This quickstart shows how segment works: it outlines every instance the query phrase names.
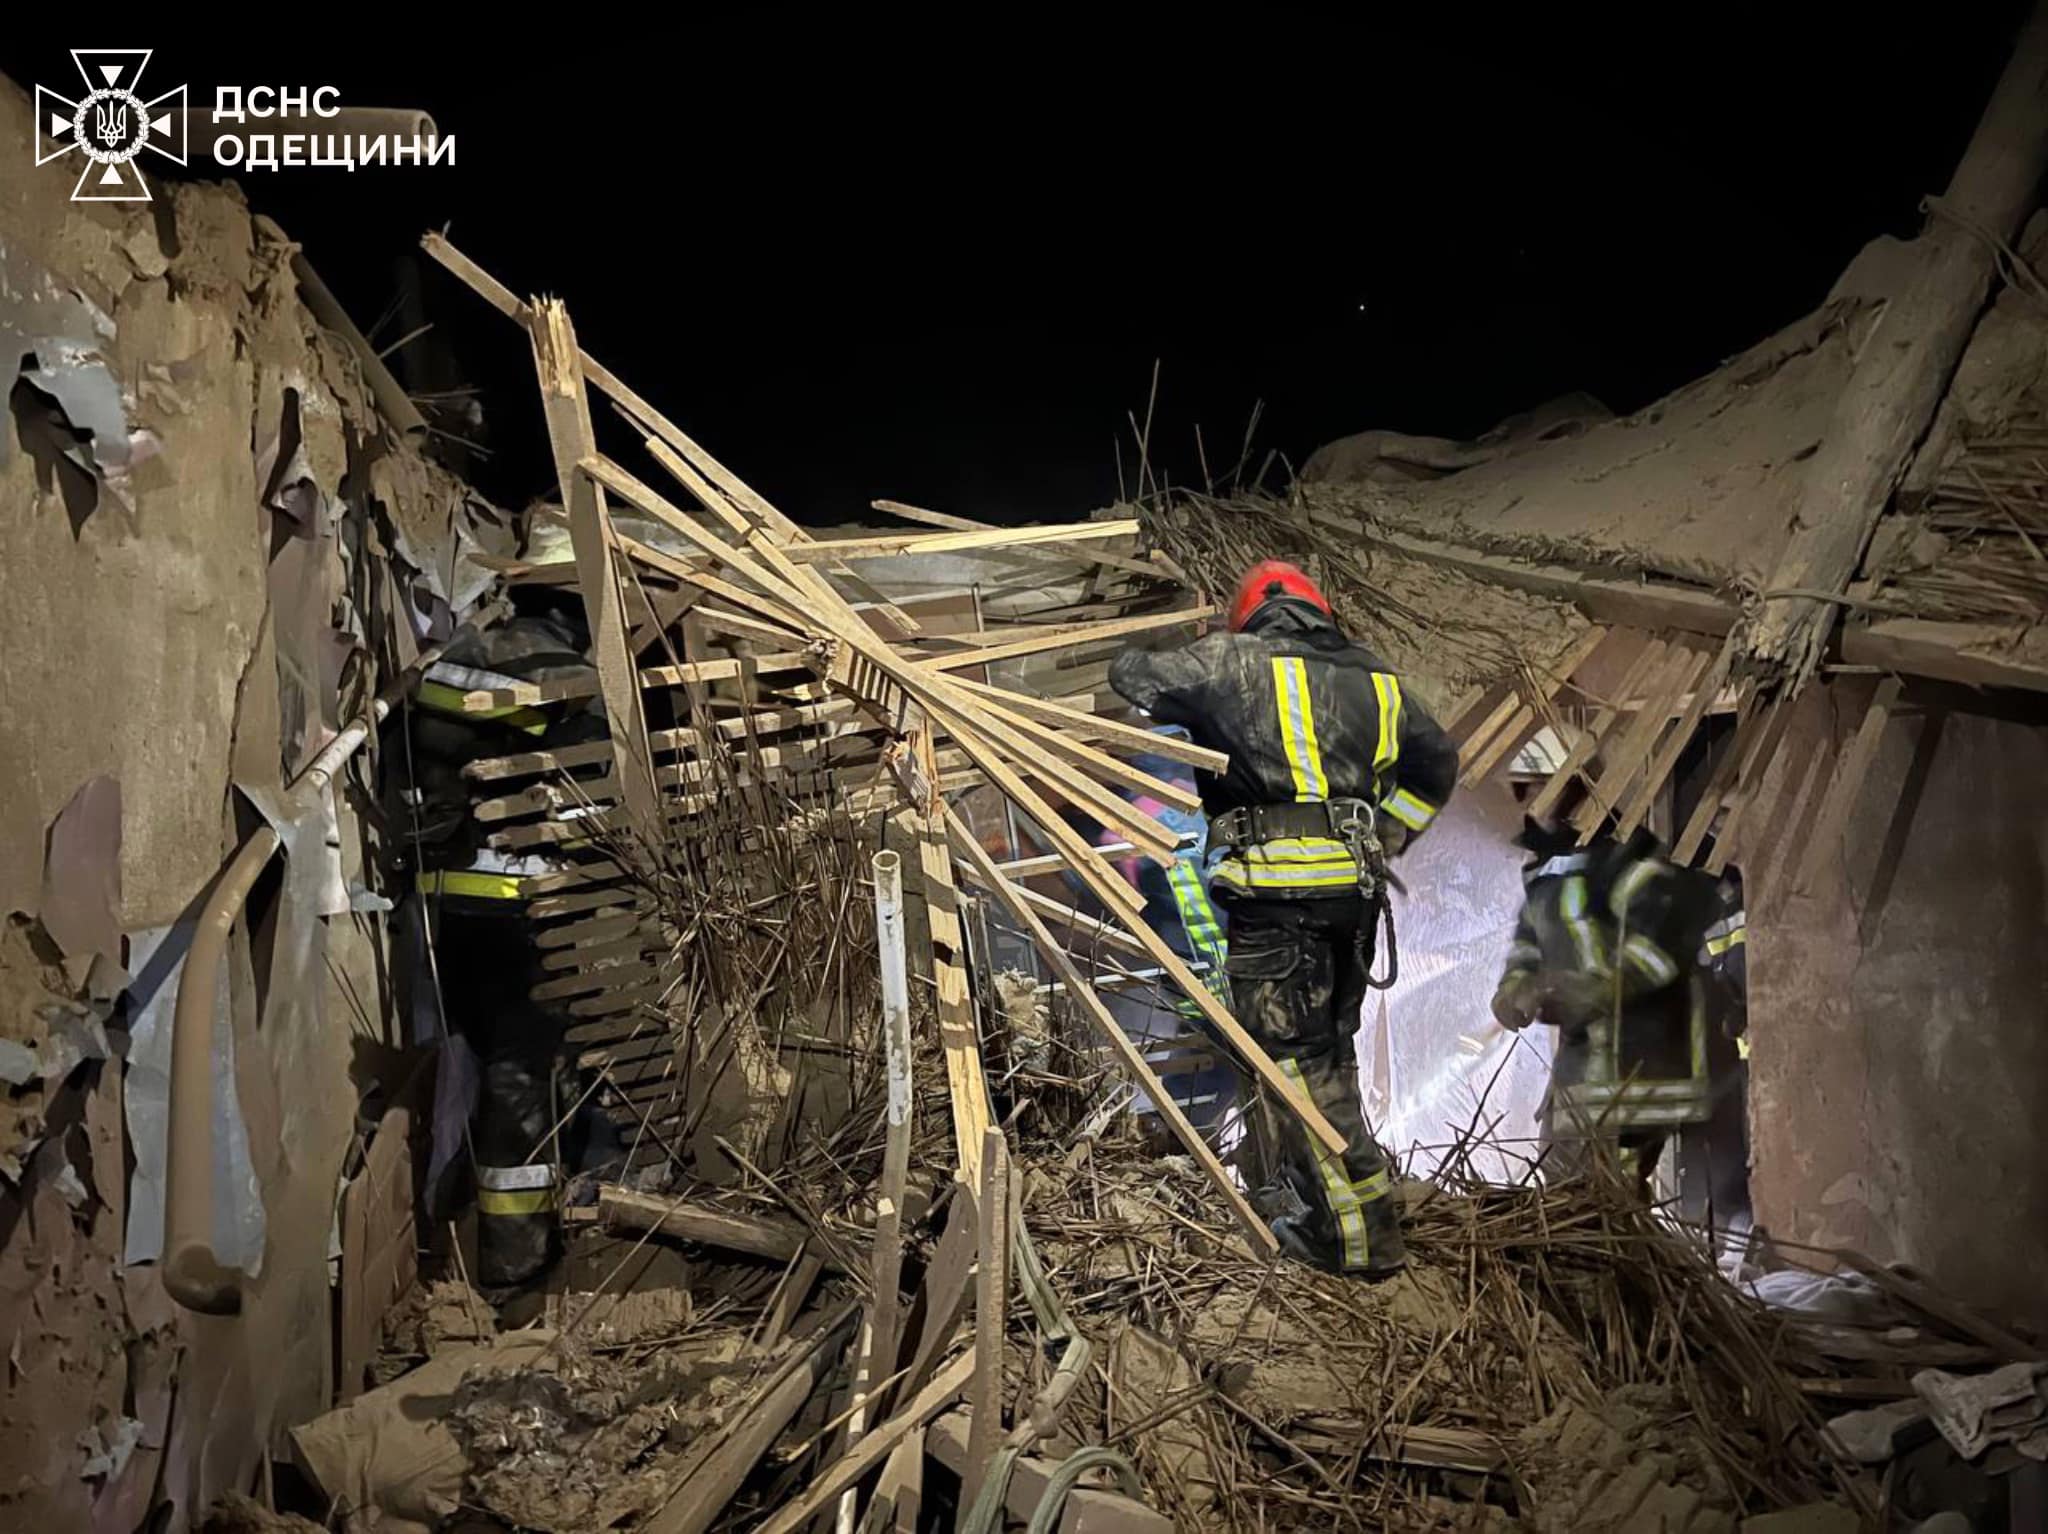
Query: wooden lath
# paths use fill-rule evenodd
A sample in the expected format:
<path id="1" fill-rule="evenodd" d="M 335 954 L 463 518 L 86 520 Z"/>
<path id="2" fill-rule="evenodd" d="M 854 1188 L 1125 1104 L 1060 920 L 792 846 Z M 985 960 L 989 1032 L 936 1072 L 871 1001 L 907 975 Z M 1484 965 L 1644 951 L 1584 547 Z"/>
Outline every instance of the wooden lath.
<path id="1" fill-rule="evenodd" d="M 1199 620 L 1203 611 L 1031 613 L 1032 632 L 1009 637 L 981 622 L 972 649 L 935 649 L 909 616 L 846 572 L 850 560 L 894 554 L 1057 544 L 1072 550 L 1125 536 L 1134 528 L 1105 522 L 1036 529 L 964 529 L 819 543 L 583 352 L 559 303 L 523 304 L 439 237 L 427 237 L 427 252 L 531 333 L 562 493 L 576 543 L 578 581 L 592 614 L 600 688 L 613 729 L 610 785 L 628 822 L 658 844 L 677 817 L 703 812 L 716 794 L 694 789 L 686 772 L 657 771 L 656 742 L 677 752 L 679 769 L 737 722 L 733 743 L 756 749 L 754 684 L 776 667 L 816 679 L 783 687 L 771 714 L 846 702 L 877 729 L 894 776 L 858 789 L 833 779 L 828 790 L 837 806 L 906 804 L 915 816 L 932 922 L 942 1030 L 948 1048 L 959 1168 L 972 1188 L 989 1107 L 966 986 L 951 882 L 953 854 L 974 855 L 944 818 L 938 791 L 966 780 L 994 786 L 1106 912 L 1104 926 L 1189 1000 L 1264 1090 L 1329 1152 L 1342 1153 L 1345 1139 L 1143 919 L 1132 886 L 1067 823 L 1068 806 L 1118 831 L 1138 854 L 1170 866 L 1178 839 L 1131 802 L 1131 795 L 1187 806 L 1193 797 L 1122 759 L 1141 751 L 1217 769 L 1223 761 L 1109 717 L 958 676 L 967 667 L 1087 655 L 1139 633 Z M 655 616 L 654 594 L 639 585 L 644 570 L 678 591 L 695 590 L 754 628 L 789 642 L 751 667 L 696 653 L 644 668 L 629 648 L 630 616 Z M 661 1004 L 664 966 L 631 934 L 592 946 L 606 951 L 539 987 L 579 1019 L 630 1025 L 607 1038 L 636 1039 L 640 1011 Z M 592 432 L 584 381 L 611 396 L 643 431 L 649 453 L 696 507 L 679 506 L 603 453 Z M 608 851 L 603 820 L 565 819 L 543 793 L 518 800 L 545 818 L 492 831 L 494 846 Z M 1171 1114 L 1168 1120 L 1235 1213 L 1255 1251 L 1272 1252 L 1274 1239 L 1193 1128 Z M 610 523 L 608 497 L 624 501 L 667 528 L 690 553 L 677 557 L 620 537 Z M 649 687 L 675 690 L 691 739 L 648 728 L 642 694 Z M 1026 900 L 1011 906 L 1055 970 L 1073 975 L 1072 962 Z M 708 721 L 705 688 L 728 680 L 748 683 L 738 719 Z M 488 763 L 478 777 L 561 770 L 562 751 Z M 1123 1037 L 1106 1011 L 1083 1009 L 1113 1049 Z M 549 890 L 591 895 L 599 874 L 564 880 Z M 1123 1057 L 1142 1085 L 1158 1090 L 1149 1068 Z M 759 781 L 786 769 L 757 761 L 747 767 Z M 958 772 L 944 772 L 938 747 L 957 753 Z M 1015 888 L 995 874 L 998 896 Z"/>

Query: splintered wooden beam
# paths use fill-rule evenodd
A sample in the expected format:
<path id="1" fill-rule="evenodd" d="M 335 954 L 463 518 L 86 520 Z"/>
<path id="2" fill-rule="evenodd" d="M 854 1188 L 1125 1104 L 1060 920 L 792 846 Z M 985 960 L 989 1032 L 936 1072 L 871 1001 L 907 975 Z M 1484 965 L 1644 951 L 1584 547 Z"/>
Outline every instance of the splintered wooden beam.
<path id="1" fill-rule="evenodd" d="M 979 1244 L 975 1286 L 977 1370 L 970 1388 L 973 1422 L 970 1436 L 969 1471 L 962 1490 L 962 1505 L 973 1506 L 1002 1438 L 1003 1390 L 1003 1348 L 1008 1310 L 1010 1228 L 1010 1170 L 1007 1144 L 1001 1130 L 993 1126 L 986 1130 L 977 1200 Z"/>
<path id="2" fill-rule="evenodd" d="M 1665 652 L 1665 641 L 1652 637 L 1641 644 L 1615 690 L 1615 698 L 1599 707 L 1585 729 L 1571 747 L 1564 762 L 1546 783 L 1529 807 L 1528 814 L 1539 819 L 1547 817 L 1563 795 L 1573 778 L 1581 773 L 1598 750 L 1612 726 L 1625 715 L 1622 706 Z"/>
<path id="3" fill-rule="evenodd" d="M 614 493 L 655 517 L 725 572 L 725 588 L 705 587 L 766 620 L 852 651 L 887 687 L 863 689 L 857 705 L 875 713 L 899 689 L 904 703 L 881 722 L 928 761 L 933 731 L 949 733 L 978 773 L 1004 794 L 1050 847 L 1066 856 L 1083 885 L 1127 926 L 1151 959 L 1222 1035 L 1271 1099 L 1302 1122 L 1311 1140 L 1338 1155 L 1346 1149 L 1344 1138 L 1219 1002 L 1202 979 L 1139 918 L 1140 897 L 1018 771 L 1023 762 L 1062 799 L 1117 828 L 1161 866 L 1171 866 L 1178 839 L 1090 776 L 1084 765 L 1108 771 L 1084 752 L 1051 749 L 1041 733 L 1011 722 L 1040 704 L 1011 708 L 1008 694 L 979 689 L 896 650 L 808 560 L 812 557 L 795 526 L 567 341 L 583 371 L 663 441 L 749 524 L 741 542 L 718 535 L 587 445 L 572 465 L 578 493 Z M 531 331 L 543 327 L 529 310 L 436 237 L 428 237 L 428 251 Z M 546 822 L 494 834 L 491 846 L 562 846 L 587 841 L 589 833 L 575 824 Z M 929 772 L 904 779 L 934 831 L 937 793 L 955 781 Z M 950 869 L 942 838 L 924 849 L 928 888 L 950 888 Z M 915 541 L 920 550 L 993 546 L 985 534 L 964 532 Z M 654 986 L 599 997 L 601 1008 L 640 1003 Z M 963 974 L 954 1008 L 973 1043 Z M 1134 731 L 1150 750 L 1172 757 L 1175 743 Z M 678 581 L 693 581 L 698 573 L 688 561 L 672 561 Z M 955 917 L 949 950 L 955 962 L 964 958 Z M 1123 530 L 1099 522 L 1085 525 L 1088 538 Z M 1075 527 L 1001 536 L 1074 536 Z M 600 1007 L 571 1002 L 572 1015 L 603 1015 Z M 634 549 L 632 555 L 661 570 L 655 551 Z M 963 1160 L 979 1158 L 972 1135 L 960 1146 Z M 625 987 L 639 978 L 623 970 L 606 983 Z M 819 668 L 840 675 L 838 656 Z M 823 685 L 797 691 L 822 698 Z"/>
<path id="4" fill-rule="evenodd" d="M 932 816 L 914 816 L 909 820 L 917 835 L 941 1040 L 947 1068 L 959 1177 L 969 1190 L 979 1185 L 982 1174 L 983 1138 L 990 1124 L 989 1100 L 974 1012 L 965 967 L 967 952 L 959 914 L 959 898 L 946 845 L 944 821 Z"/>
<path id="5" fill-rule="evenodd" d="M 1712 653 L 1675 645 L 1651 678 L 1643 702 L 1601 775 L 1573 820 L 1582 845 L 1591 840 L 1643 768 L 1657 740 L 1678 709 L 1678 700 L 1712 662 Z"/>
<path id="6" fill-rule="evenodd" d="M 1469 751 L 1461 751 L 1461 785 L 1472 787 L 1485 779 L 1502 760 L 1518 750 L 1549 713 L 1552 700 L 1605 639 L 1609 631 L 1597 625 L 1588 629 L 1552 664 L 1523 678 L 1502 706 L 1514 705 L 1503 722 L 1491 731 L 1489 738 Z"/>
<path id="7" fill-rule="evenodd" d="M 1070 648 L 1196 622 L 1214 616 L 1217 610 L 1212 604 L 1078 626 L 1058 625 L 1049 632 L 961 652 L 937 656 L 921 663 L 929 670 L 950 671 L 972 666 L 991 664 L 1055 649 Z"/>
<path id="8" fill-rule="evenodd" d="M 1805 853 L 1797 873 L 1794 889 L 1811 890 L 1830 857 L 1839 851 L 1840 838 L 1863 783 L 1875 761 L 1882 736 L 1901 695 L 1902 683 L 1897 677 L 1886 677 L 1879 685 L 1851 743 L 1839 756 L 1839 763 L 1815 819 Z"/>
<path id="9" fill-rule="evenodd" d="M 529 331 L 560 490 L 568 510 L 579 585 L 585 602 L 609 730 L 615 747 L 615 770 L 630 819 L 651 834 L 660 821 L 645 719 L 631 652 L 623 592 L 611 555 L 613 533 L 601 490 L 575 468 L 595 447 L 578 346 L 566 309 L 558 301 L 540 300 L 533 311 Z"/>
<path id="10" fill-rule="evenodd" d="M 977 1352 L 972 1346 L 950 1364 L 894 1416 L 870 1430 L 813 1480 L 803 1494 L 786 1504 L 755 1529 L 754 1534 L 792 1534 L 888 1457 L 898 1442 L 950 1405 L 974 1378 Z"/>
<path id="11" fill-rule="evenodd" d="M 1769 699 L 1755 745 L 1744 756 L 1738 777 L 1725 802 L 1720 827 L 1714 834 L 1715 845 L 1704 866 L 1710 873 L 1720 874 L 1734 855 L 1751 811 L 1756 802 L 1780 745 L 1796 711 L 1792 703 L 1781 691 Z"/>
<path id="12" fill-rule="evenodd" d="M 1733 637 L 1724 642 L 1704 670 L 1693 674 L 1691 700 L 1666 735 L 1622 813 L 1616 829 L 1617 838 L 1625 841 L 1643 822 L 1704 717 L 1725 684 L 1736 651 Z"/>
<path id="13" fill-rule="evenodd" d="M 1094 563 L 1156 581 L 1176 579 L 1158 565 L 1140 559 L 1062 541 L 1045 544 L 1018 546 L 1017 552 L 1024 555 L 1042 554 Z M 917 507 L 886 499 L 877 499 L 870 502 L 872 509 L 905 520 L 956 531 L 975 532 L 994 530 L 992 524 Z"/>
<path id="14" fill-rule="evenodd" d="M 1079 738 L 1100 741 L 1107 749 L 1154 755 L 1189 765 L 1219 777 L 1228 769 L 1228 754 L 1117 721 L 1105 719 L 1061 701 L 1036 698 L 982 682 L 957 677 L 952 679 L 953 686 L 971 695 L 990 698 L 1004 708 L 1044 724 L 1060 727 Z"/>
<path id="15" fill-rule="evenodd" d="M 948 809 L 946 819 L 956 853 L 973 869 L 979 881 L 1001 899 L 1015 921 L 1029 934 L 1043 958 L 1066 988 L 1068 997 L 1086 1013 L 1120 1063 L 1152 1101 L 1174 1135 L 1193 1158 L 1230 1209 L 1255 1252 L 1268 1256 L 1278 1250 L 1277 1240 L 1203 1138 L 1171 1096 L 1142 1053 L 1110 1013 L 1062 945 L 1052 935 L 1019 886 L 1004 877 L 997 864 L 955 812 Z"/>
<path id="16" fill-rule="evenodd" d="M 858 559 L 939 554 L 1024 546 L 1032 544 L 1114 538 L 1137 533 L 1140 524 L 1134 519 L 1018 527 L 928 534 L 889 534 L 791 545 L 790 557 L 807 563 L 835 559 Z"/>

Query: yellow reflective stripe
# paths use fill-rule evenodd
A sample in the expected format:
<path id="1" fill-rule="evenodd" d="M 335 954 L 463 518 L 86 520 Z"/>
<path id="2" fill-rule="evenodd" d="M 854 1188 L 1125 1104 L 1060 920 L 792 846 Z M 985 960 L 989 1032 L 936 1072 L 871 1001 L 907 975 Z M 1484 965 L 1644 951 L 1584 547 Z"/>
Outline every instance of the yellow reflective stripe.
<path id="1" fill-rule="evenodd" d="M 1351 1183 L 1339 1158 L 1314 1139 L 1309 1138 L 1317 1169 L 1341 1237 L 1344 1267 L 1363 1268 L 1369 1263 L 1370 1251 L 1364 1209 L 1359 1187 Z M 1283 1071 L 1304 1097 L 1313 1100 L 1298 1061 L 1285 1059 L 1279 1062 Z"/>
<path id="2" fill-rule="evenodd" d="M 421 871 L 417 877 L 417 888 L 421 893 L 476 898 L 515 900 L 523 897 L 523 879 L 518 876 L 471 870 Z"/>
<path id="3" fill-rule="evenodd" d="M 509 705 L 480 709 L 469 709 L 463 704 L 467 695 L 461 689 L 430 681 L 422 681 L 418 684 L 417 701 L 424 707 L 464 719 L 500 722 L 530 734 L 544 734 L 550 722 L 547 716 L 536 708 L 522 705 Z"/>
<path id="4" fill-rule="evenodd" d="M 1273 657 L 1272 664 L 1281 739 L 1289 764 L 1297 802 L 1318 802 L 1329 798 L 1328 781 L 1322 765 L 1316 737 L 1313 707 L 1305 665 L 1299 657 Z"/>
<path id="5" fill-rule="evenodd" d="M 1587 885 L 1583 875 L 1573 874 L 1565 880 L 1559 899 L 1559 911 L 1576 948 L 1581 966 L 1591 972 L 1598 973 L 1605 968 L 1603 947 L 1598 930 L 1586 917 Z"/>
<path id="6" fill-rule="evenodd" d="M 1735 1039 L 1739 1059 L 1746 1061 L 1750 1058 L 1750 1039 L 1746 1033 Z"/>
<path id="7" fill-rule="evenodd" d="M 1199 872 L 1188 859 L 1177 859 L 1167 875 L 1185 933 L 1196 956 L 1208 964 L 1205 984 L 1222 999 L 1228 1002 L 1227 981 L 1224 973 L 1227 945 L 1220 921 L 1202 884 Z"/>
<path id="8" fill-rule="evenodd" d="M 1723 935 L 1709 938 L 1706 947 L 1709 954 L 1716 957 L 1721 956 L 1733 947 L 1746 945 L 1746 928 L 1738 928 Z"/>
<path id="9" fill-rule="evenodd" d="M 1624 918 L 1630 905 L 1645 885 L 1664 871 L 1662 863 L 1649 859 L 1644 859 L 1631 864 L 1616 881 L 1610 892 L 1609 901 L 1610 909 L 1617 918 Z"/>
<path id="10" fill-rule="evenodd" d="M 1411 831 L 1419 831 L 1427 827 L 1436 816 L 1437 809 L 1406 789 L 1399 789 L 1382 801 L 1381 808 Z"/>
<path id="11" fill-rule="evenodd" d="M 1348 888 L 1357 885 L 1356 869 L 1330 870 L 1296 870 L 1246 869 L 1226 863 L 1219 866 L 1214 875 L 1215 881 L 1232 888 L 1249 889 L 1281 889 Z"/>
<path id="12" fill-rule="evenodd" d="M 1372 677 L 1377 705 L 1378 727 L 1374 766 L 1375 781 L 1382 781 L 1398 760 L 1402 695 L 1398 679 L 1390 673 L 1374 672 Z"/>
<path id="13" fill-rule="evenodd" d="M 1676 964 L 1660 946 L 1646 936 L 1639 934 L 1627 939 L 1623 946 L 1624 955 L 1645 975 L 1660 984 L 1667 984 L 1676 978 L 1678 973 Z"/>
<path id="14" fill-rule="evenodd" d="M 552 1212 L 556 1208 L 557 1192 L 551 1187 L 508 1191 L 478 1189 L 477 1206 L 479 1214 L 489 1216 L 521 1216 Z"/>
<path id="15" fill-rule="evenodd" d="M 1233 888 L 1335 888 L 1357 883 L 1357 865 L 1347 847 L 1331 838 L 1298 837 L 1277 839 L 1234 851 L 1215 868 L 1213 879 Z"/>

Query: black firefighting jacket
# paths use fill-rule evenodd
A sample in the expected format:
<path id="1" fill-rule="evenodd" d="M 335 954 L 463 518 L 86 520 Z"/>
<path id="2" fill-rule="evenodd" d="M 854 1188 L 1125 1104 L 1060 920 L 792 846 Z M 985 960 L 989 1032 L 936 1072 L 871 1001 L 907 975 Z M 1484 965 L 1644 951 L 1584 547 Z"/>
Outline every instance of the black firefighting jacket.
<path id="1" fill-rule="evenodd" d="M 1348 799 L 1367 800 L 1414 835 L 1426 828 L 1449 800 L 1457 777 L 1457 751 L 1427 712 L 1407 696 L 1386 663 L 1345 637 L 1327 617 L 1307 603 L 1283 599 L 1265 603 L 1240 633 L 1216 632 L 1173 649 L 1123 651 L 1112 664 L 1109 680 L 1115 691 L 1160 723 L 1183 725 L 1197 744 L 1230 754 L 1223 775 L 1198 774 L 1198 788 L 1210 819 L 1242 807 Z M 1344 843 L 1329 836 L 1284 836 L 1232 850 L 1211 872 L 1218 892 L 1269 898 L 1339 896 L 1356 891 L 1359 869 Z"/>
<path id="2" fill-rule="evenodd" d="M 1584 1081 L 1571 1089 L 1586 1111 L 1624 1126 L 1704 1119 L 1708 1106 L 1705 991 L 1699 962 L 1708 925 L 1719 912 L 1719 898 L 1710 877 L 1670 862 L 1653 836 L 1640 831 L 1624 843 L 1608 838 L 1539 858 L 1524 872 L 1525 900 L 1501 984 L 1504 989 L 1532 974 L 1543 979 L 1541 1019 L 1562 1029 L 1561 1049 L 1585 1050 Z"/>

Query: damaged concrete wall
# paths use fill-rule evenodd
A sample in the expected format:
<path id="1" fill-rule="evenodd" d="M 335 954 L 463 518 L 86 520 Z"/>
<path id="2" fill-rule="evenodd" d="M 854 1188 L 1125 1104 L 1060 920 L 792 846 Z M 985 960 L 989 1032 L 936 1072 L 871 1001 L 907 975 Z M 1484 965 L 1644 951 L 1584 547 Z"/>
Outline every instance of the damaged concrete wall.
<path id="1" fill-rule="evenodd" d="M 2048 1268 L 2048 1165 L 2040 1150 L 2048 1112 L 2048 945 L 2041 940 L 2048 907 L 2048 828 L 2038 797 L 2048 777 L 2048 730 L 1911 699 L 1891 717 L 1849 823 L 1807 890 L 1780 874 L 1749 894 L 1754 1192 L 1759 1221 L 1777 1235 L 1914 1263 L 1966 1299 L 2048 1327 L 2039 1273 Z M 1839 685 L 1810 690 L 1777 760 L 1795 772 L 1843 747 L 1860 722 L 1864 698 Z"/>
<path id="2" fill-rule="evenodd" d="M 413 644 L 423 569 L 448 567 L 407 544 L 456 543 L 461 489 L 387 439 L 348 349 L 317 326 L 298 299 L 288 243 L 226 186 L 158 186 L 154 203 L 71 204 L 72 175 L 16 155 L 0 163 L 0 368 L 11 410 L 0 430 L 0 598 L 9 644 L 0 690 L 0 1074 L 10 1083 L 0 1127 L 0 1342 L 11 1362 L 0 1396 L 0 1525 L 126 1531 L 168 1501 L 173 1528 L 248 1478 L 276 1433 L 327 1406 L 331 1367 L 329 1265 L 334 1201 L 368 1063 L 392 1046 L 388 943 L 379 901 L 363 889 L 369 835 L 344 790 L 329 824 L 258 889 L 224 983 L 221 1101 L 239 1109 L 238 1162 L 216 1158 L 216 1181 L 233 1193 L 251 1279 L 242 1316 L 202 1321 L 169 1304 L 148 1261 L 157 1248 L 152 1012 L 165 1014 L 194 906 L 252 818 Z M 32 138 L 28 96 L 0 79 L 0 137 L 19 146 Z"/>

